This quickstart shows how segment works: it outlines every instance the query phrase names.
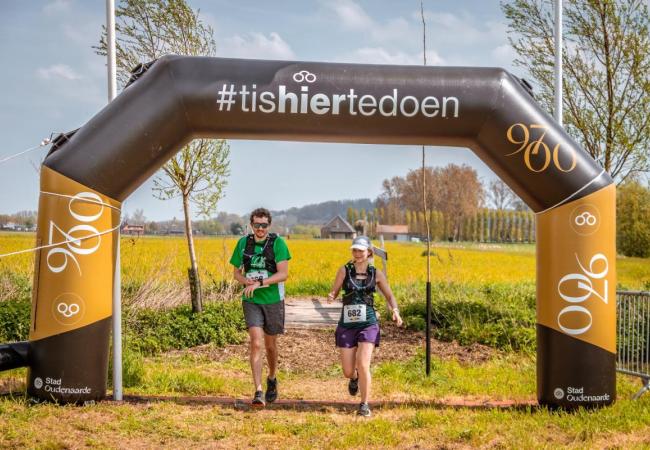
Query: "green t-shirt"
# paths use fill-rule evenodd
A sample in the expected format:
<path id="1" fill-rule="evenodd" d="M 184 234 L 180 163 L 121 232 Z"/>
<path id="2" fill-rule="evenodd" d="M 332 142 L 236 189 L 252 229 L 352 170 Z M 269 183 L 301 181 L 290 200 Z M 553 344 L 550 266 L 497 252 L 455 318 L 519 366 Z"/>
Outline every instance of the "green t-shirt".
<path id="1" fill-rule="evenodd" d="M 242 296 L 242 300 L 260 304 L 271 304 L 279 302 L 284 299 L 284 283 L 277 283 L 266 287 L 255 289 L 252 299 Z M 250 271 L 244 275 L 250 274 L 252 272 L 262 272 L 268 276 L 272 275 L 265 268 L 263 253 L 264 246 L 268 240 L 256 242 L 254 252 L 255 256 L 252 258 Z M 275 240 L 273 248 L 276 263 L 292 259 L 286 243 L 279 235 Z M 229 263 L 238 268 L 243 267 L 243 256 L 246 246 L 247 237 L 243 237 L 238 241 Z"/>

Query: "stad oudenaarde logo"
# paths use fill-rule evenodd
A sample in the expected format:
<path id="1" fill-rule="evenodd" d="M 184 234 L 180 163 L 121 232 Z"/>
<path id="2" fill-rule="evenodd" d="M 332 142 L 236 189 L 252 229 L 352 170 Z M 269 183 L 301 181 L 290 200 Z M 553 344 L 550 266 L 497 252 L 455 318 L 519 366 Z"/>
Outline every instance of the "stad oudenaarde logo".
<path id="1" fill-rule="evenodd" d="M 607 393 L 599 395 L 584 395 L 584 387 L 576 388 L 578 387 L 570 387 L 570 386 L 566 388 L 566 396 L 565 392 L 562 388 L 555 388 L 554 393 L 553 391 L 554 396 L 557 400 L 561 400 L 566 397 L 566 401 L 571 402 L 587 402 L 610 401 L 611 397 Z"/>

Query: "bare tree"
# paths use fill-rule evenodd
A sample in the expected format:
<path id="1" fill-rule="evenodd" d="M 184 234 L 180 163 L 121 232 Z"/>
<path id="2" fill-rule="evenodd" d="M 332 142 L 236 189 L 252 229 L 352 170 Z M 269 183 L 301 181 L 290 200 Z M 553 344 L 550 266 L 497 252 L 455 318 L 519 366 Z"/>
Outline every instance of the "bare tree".
<path id="1" fill-rule="evenodd" d="M 427 210 L 432 211 L 439 211 L 444 214 L 445 219 L 449 224 L 452 239 L 457 239 L 463 218 L 474 215 L 483 204 L 485 193 L 482 185 L 475 170 L 466 165 L 459 166 L 454 164 L 450 164 L 444 168 L 436 167 L 425 167 L 424 171 L 419 169 L 409 171 L 405 177 L 394 177 L 383 182 L 383 191 L 378 200 L 378 205 L 385 208 L 392 206 L 391 213 L 386 215 L 391 219 L 397 216 L 401 219 L 403 215 L 402 211 L 422 211 L 423 189 L 426 189 Z M 426 175 L 426 185 L 423 184 L 423 171 Z"/>
<path id="2" fill-rule="evenodd" d="M 650 21 L 646 0 L 574 0 L 564 3 L 564 37 L 567 42 L 562 58 L 564 70 L 563 97 L 566 130 L 620 183 L 635 173 L 647 172 L 650 168 L 648 149 L 650 145 L 650 46 L 649 31 Z M 540 88 L 537 98 L 549 112 L 553 110 L 554 78 L 553 0 L 511 0 L 502 3 L 502 8 L 509 22 L 510 41 L 518 56 L 515 63 L 528 71 Z"/>
<path id="3" fill-rule="evenodd" d="M 498 179 L 492 181 L 488 184 L 487 195 L 491 207 L 498 210 L 509 209 L 514 209 L 518 197 L 516 195 L 502 180 Z"/>
<path id="4" fill-rule="evenodd" d="M 146 217 L 144 214 L 144 210 L 142 209 L 136 209 L 132 215 L 131 217 L 131 221 L 135 224 L 140 225 L 144 225 L 146 221 Z"/>
<path id="5" fill-rule="evenodd" d="M 118 80 L 122 87 L 128 82 L 131 69 L 140 64 L 154 60 L 166 54 L 213 56 L 217 53 L 212 28 L 201 21 L 198 11 L 192 10 L 184 0 L 122 0 L 116 11 L 116 29 Z M 202 308 L 200 281 L 193 237 L 191 203 L 196 206 L 199 213 L 207 217 L 216 207 L 217 203 L 223 196 L 223 192 L 229 172 L 229 146 L 225 140 L 200 139 L 194 141 L 185 147 L 163 167 L 162 172 L 154 180 L 154 190 L 156 197 L 163 199 L 181 197 L 191 266 L 188 270 L 193 312 L 200 312 Z M 105 30 L 96 53 L 106 55 L 106 36 Z"/>

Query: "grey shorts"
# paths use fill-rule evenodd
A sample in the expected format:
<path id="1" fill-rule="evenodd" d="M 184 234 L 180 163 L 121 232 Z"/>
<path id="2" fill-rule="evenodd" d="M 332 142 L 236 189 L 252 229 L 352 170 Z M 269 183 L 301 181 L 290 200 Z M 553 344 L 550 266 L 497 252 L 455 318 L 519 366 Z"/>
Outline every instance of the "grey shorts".
<path id="1" fill-rule="evenodd" d="M 247 301 L 242 301 L 245 320 L 247 327 L 261 327 L 267 335 L 276 335 L 284 333 L 285 312 L 284 301 L 272 304 L 257 304 Z"/>

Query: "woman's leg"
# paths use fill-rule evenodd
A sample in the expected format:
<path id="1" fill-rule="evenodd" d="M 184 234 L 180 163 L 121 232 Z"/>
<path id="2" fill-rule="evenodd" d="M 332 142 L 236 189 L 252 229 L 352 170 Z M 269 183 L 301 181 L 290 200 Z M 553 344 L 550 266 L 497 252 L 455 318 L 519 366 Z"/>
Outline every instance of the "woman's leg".
<path id="1" fill-rule="evenodd" d="M 375 344 L 368 342 L 358 342 L 358 350 L 356 353 L 356 365 L 359 375 L 359 385 L 361 396 L 361 402 L 367 404 L 371 387 L 371 382 L 370 365 Z"/>
<path id="2" fill-rule="evenodd" d="M 343 370 L 343 373 L 346 378 L 354 378 L 355 376 L 356 357 L 357 353 L 357 346 L 352 348 L 340 348 L 341 362 Z"/>

